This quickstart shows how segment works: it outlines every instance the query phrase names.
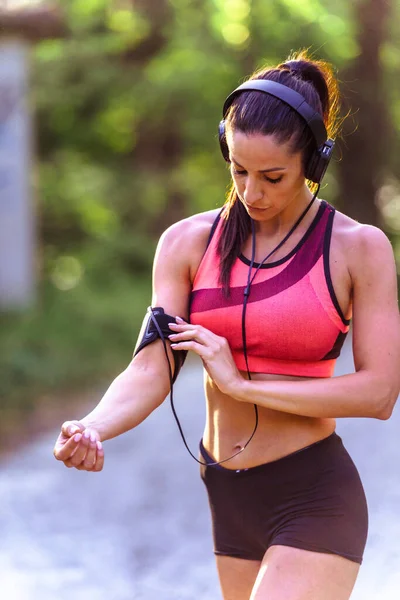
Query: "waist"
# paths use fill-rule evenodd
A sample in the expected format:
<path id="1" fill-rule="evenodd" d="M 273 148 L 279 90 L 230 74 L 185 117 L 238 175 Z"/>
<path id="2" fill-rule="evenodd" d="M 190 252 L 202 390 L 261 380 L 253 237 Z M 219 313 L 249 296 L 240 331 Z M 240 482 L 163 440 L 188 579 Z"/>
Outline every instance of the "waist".
<path id="1" fill-rule="evenodd" d="M 319 453 L 329 451 L 330 448 L 342 443 L 339 435 L 333 430 L 330 434 L 296 450 L 280 457 L 276 459 L 254 465 L 254 466 L 234 469 L 226 466 L 229 462 L 222 464 L 214 464 L 215 460 L 212 455 L 208 452 L 204 445 L 203 440 L 200 441 L 200 454 L 208 466 L 219 470 L 228 474 L 247 473 L 254 473 L 258 471 L 268 471 L 272 476 L 272 472 L 282 472 L 286 464 L 293 464 L 294 460 L 302 460 L 302 455 L 304 456 L 307 450 L 307 455 L 314 455 L 315 452 Z"/>
<path id="2" fill-rule="evenodd" d="M 204 446 L 216 462 L 229 458 L 236 454 L 238 455 L 223 464 L 227 469 L 239 469 L 252 467 L 259 464 L 275 460 L 320 440 L 332 433 L 335 429 L 335 419 L 308 417 L 291 414 L 263 407 L 258 407 L 258 425 L 255 435 L 247 447 L 241 452 L 237 454 L 246 444 L 253 432 L 256 420 L 254 405 L 250 403 L 242 403 L 220 392 L 210 378 L 206 376 L 205 386 L 207 409 L 206 424 L 203 437 Z M 281 379 L 286 377 L 269 376 L 254 373 L 252 379 Z"/>

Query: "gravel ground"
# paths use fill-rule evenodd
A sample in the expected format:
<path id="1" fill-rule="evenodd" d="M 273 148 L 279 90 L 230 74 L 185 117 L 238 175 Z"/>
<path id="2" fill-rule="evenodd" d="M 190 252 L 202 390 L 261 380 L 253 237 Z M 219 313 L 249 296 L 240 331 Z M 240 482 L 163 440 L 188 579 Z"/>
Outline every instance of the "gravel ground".
<path id="1" fill-rule="evenodd" d="M 33 441 L 31 446 L 0 462 L 1 535 L 0 546 L 0 567 L 1 597 L 10 600 L 197 600 L 217 600 L 221 598 L 213 559 L 207 499 L 196 465 L 184 449 L 167 401 L 137 429 L 106 444 L 106 461 L 103 473 L 91 474 L 66 469 L 51 456 L 56 433 Z M 343 419 L 338 422 L 338 430 L 359 469 L 366 491 L 370 509 L 370 531 L 364 563 L 351 600 L 397 600 L 400 596 L 400 522 L 397 516 L 400 494 L 398 467 L 400 457 L 398 409 L 389 421 L 383 422 L 370 419 Z M 192 360 L 184 369 L 176 386 L 176 404 L 190 445 L 196 452 L 204 420 L 201 371 L 197 362 Z M 338 374 L 352 370 L 351 354 L 347 346 L 337 369 Z"/>

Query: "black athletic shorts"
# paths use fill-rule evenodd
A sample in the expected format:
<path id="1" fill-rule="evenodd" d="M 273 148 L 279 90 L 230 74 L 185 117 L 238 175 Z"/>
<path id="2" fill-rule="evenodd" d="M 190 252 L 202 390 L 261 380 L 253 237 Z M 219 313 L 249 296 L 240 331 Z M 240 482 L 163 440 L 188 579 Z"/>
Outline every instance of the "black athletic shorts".
<path id="1" fill-rule="evenodd" d="M 324 439 L 275 461 L 236 471 L 221 466 L 201 466 L 201 475 L 207 489 L 212 516 L 214 548 L 216 554 L 261 561 L 268 547 L 274 545 L 284 545 L 316 552 L 336 554 L 361 564 L 367 537 L 368 523 L 368 511 L 363 487 L 357 469 L 338 435 L 334 433 Z M 200 451 L 206 462 L 214 462 L 200 442 Z"/>

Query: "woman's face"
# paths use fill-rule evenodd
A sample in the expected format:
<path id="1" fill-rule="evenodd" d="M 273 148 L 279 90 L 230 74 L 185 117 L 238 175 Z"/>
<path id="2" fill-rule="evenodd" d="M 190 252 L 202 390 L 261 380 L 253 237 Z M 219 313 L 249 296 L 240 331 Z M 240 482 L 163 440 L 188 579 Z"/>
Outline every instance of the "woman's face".
<path id="1" fill-rule="evenodd" d="M 277 143 L 276 138 L 270 135 L 254 134 L 249 135 L 234 130 L 227 133 L 227 141 L 230 154 L 232 178 L 239 198 L 245 207 L 250 217 L 258 221 L 271 219 L 282 212 L 290 205 L 295 206 L 299 201 L 308 199 L 310 193 L 305 181 L 302 163 L 302 156 L 300 152 L 293 154 L 290 150 L 290 143 Z"/>

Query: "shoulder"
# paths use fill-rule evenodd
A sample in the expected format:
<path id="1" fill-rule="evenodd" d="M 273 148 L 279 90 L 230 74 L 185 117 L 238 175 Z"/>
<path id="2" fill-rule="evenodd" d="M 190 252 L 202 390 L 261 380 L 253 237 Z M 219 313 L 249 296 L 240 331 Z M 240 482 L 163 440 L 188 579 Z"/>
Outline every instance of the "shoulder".
<path id="1" fill-rule="evenodd" d="M 211 210 L 192 215 L 177 222 L 172 225 L 165 230 L 160 239 L 169 243 L 185 241 L 190 242 L 193 240 L 200 240 L 210 234 L 211 228 L 221 209 L 221 208 Z"/>
<path id="2" fill-rule="evenodd" d="M 222 208 L 218 208 L 208 211 L 198 213 L 177 222 L 172 225 L 161 235 L 157 250 L 157 254 L 174 254 L 176 260 L 186 265 L 189 269 L 190 273 L 195 273 L 200 262 L 204 254 L 213 224 Z"/>
<path id="3" fill-rule="evenodd" d="M 184 244 L 185 253 L 192 251 L 205 250 L 206 245 L 211 231 L 212 226 L 222 208 L 216 209 L 196 214 L 181 220 L 168 227 L 161 235 L 159 245 L 170 248 L 180 248 L 181 252 Z"/>
<path id="4" fill-rule="evenodd" d="M 345 257 L 352 279 L 358 276 L 366 273 L 366 271 L 379 269 L 383 267 L 388 267 L 393 269 L 395 263 L 393 249 L 390 241 L 384 232 L 377 227 L 370 225 L 360 223 L 337 210 L 334 221 L 333 234 L 336 244 L 338 244 Z"/>

